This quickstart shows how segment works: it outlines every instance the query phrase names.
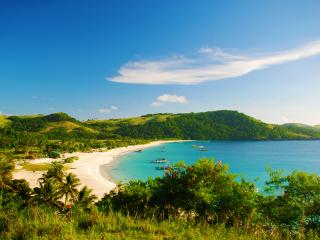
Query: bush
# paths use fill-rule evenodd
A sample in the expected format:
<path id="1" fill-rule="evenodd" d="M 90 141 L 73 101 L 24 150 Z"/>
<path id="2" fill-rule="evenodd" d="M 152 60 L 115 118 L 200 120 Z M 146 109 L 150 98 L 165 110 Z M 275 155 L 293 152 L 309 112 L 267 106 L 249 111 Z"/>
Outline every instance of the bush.
<path id="1" fill-rule="evenodd" d="M 53 159 L 60 158 L 60 152 L 56 151 L 52 151 L 48 153 L 48 156 L 51 158 L 55 158 Z"/>
<path id="2" fill-rule="evenodd" d="M 111 208 L 116 211 L 120 211 L 134 215 L 145 216 L 155 214 L 160 217 L 165 219 L 173 217 L 183 216 L 189 218 L 201 219 L 208 222 L 219 222 L 231 225 L 238 223 L 243 223 L 252 216 L 256 205 L 256 199 L 258 194 L 255 190 L 254 184 L 244 181 L 238 182 L 235 175 L 228 172 L 228 168 L 220 163 L 214 163 L 214 161 L 209 159 L 201 159 L 192 166 L 188 166 L 183 163 L 178 164 L 168 170 L 163 178 L 150 179 L 146 182 L 138 181 L 131 181 L 123 185 L 118 186 L 117 190 L 112 192 L 104 197 L 99 204 L 100 208 L 109 209 Z"/>
<path id="3" fill-rule="evenodd" d="M 65 164 L 66 163 L 72 163 L 80 158 L 76 157 L 69 157 L 67 158 L 66 158 L 63 160 Z"/>

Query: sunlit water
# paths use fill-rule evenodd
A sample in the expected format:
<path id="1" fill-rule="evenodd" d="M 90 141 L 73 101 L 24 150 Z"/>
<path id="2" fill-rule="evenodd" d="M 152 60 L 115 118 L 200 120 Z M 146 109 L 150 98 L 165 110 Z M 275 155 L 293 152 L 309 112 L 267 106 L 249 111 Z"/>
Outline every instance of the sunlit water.
<path id="1" fill-rule="evenodd" d="M 230 171 L 244 177 L 246 180 L 255 181 L 260 190 L 263 184 L 268 178 L 267 167 L 274 169 L 282 169 L 286 174 L 291 172 L 297 170 L 320 174 L 320 141 L 192 141 L 194 142 L 169 143 L 146 149 L 141 152 L 135 152 L 124 155 L 105 168 L 105 169 L 114 181 L 126 181 L 130 179 L 140 179 L 145 180 L 150 176 L 152 177 L 164 175 L 163 171 L 154 169 L 158 165 L 149 161 L 159 158 L 165 158 L 171 160 L 170 164 L 183 160 L 188 164 L 192 164 L 198 159 L 206 157 L 213 158 L 229 165 Z M 191 146 L 196 144 L 204 146 L 209 151 L 203 152 Z"/>

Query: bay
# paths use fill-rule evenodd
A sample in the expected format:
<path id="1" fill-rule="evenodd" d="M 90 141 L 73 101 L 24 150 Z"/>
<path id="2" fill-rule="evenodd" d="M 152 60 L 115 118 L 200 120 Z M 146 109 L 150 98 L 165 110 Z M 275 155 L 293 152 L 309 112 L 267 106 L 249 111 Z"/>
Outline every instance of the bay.
<path id="1" fill-rule="evenodd" d="M 156 170 L 156 166 L 161 166 L 166 164 L 156 164 L 149 162 L 158 158 L 170 159 L 170 164 L 178 162 L 182 160 L 189 164 L 193 163 L 200 158 L 213 158 L 219 160 L 228 165 L 231 172 L 236 173 L 239 177 L 243 177 L 247 180 L 251 181 L 255 181 L 259 189 L 263 188 L 264 183 L 268 178 L 267 167 L 283 170 L 286 175 L 295 170 L 303 171 L 320 174 L 320 141 L 192 141 L 190 142 L 179 142 L 167 143 L 157 146 L 145 149 L 141 152 L 133 152 L 122 156 L 105 169 L 109 176 L 116 182 L 120 181 L 125 182 L 131 179 L 138 179 L 145 180 L 151 177 L 162 176 L 165 172 L 161 170 Z M 195 147 L 192 145 L 203 146 L 208 151 L 200 151 L 200 147 Z"/>

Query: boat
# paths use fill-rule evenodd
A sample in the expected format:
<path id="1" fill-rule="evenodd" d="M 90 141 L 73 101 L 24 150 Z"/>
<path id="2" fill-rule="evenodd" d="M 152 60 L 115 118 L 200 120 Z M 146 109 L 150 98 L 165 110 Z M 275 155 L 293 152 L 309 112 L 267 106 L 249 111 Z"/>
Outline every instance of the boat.
<path id="1" fill-rule="evenodd" d="M 205 152 L 209 150 L 205 148 L 201 148 L 200 151 Z"/>
<path id="2" fill-rule="evenodd" d="M 166 163 L 170 162 L 170 160 L 163 158 L 157 158 L 159 159 L 152 160 L 151 163 Z"/>
<path id="3" fill-rule="evenodd" d="M 135 152 L 142 152 L 141 148 L 140 150 L 136 150 Z"/>
<path id="4" fill-rule="evenodd" d="M 206 147 L 202 145 L 194 145 L 196 144 L 192 145 L 192 148 L 195 148 L 202 149 Z"/>

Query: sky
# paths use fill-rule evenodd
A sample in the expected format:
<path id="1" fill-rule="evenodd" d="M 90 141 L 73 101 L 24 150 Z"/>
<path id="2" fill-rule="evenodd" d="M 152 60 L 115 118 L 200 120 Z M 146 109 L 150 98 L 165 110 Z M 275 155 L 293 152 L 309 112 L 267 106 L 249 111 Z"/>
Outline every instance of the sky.
<path id="1" fill-rule="evenodd" d="M 23 1 L 0 0 L 0 113 L 7 115 L 18 115 L 42 113 L 65 112 L 81 120 L 97 118 L 104 119 L 137 116 L 150 113 L 168 112 L 172 113 L 209 111 L 226 109 L 239 111 L 269 123 L 297 122 L 315 125 L 320 123 L 320 1 L 275 0 L 257 1 L 170 0 L 108 1 L 61 0 L 43 1 L 37 0 Z"/>

